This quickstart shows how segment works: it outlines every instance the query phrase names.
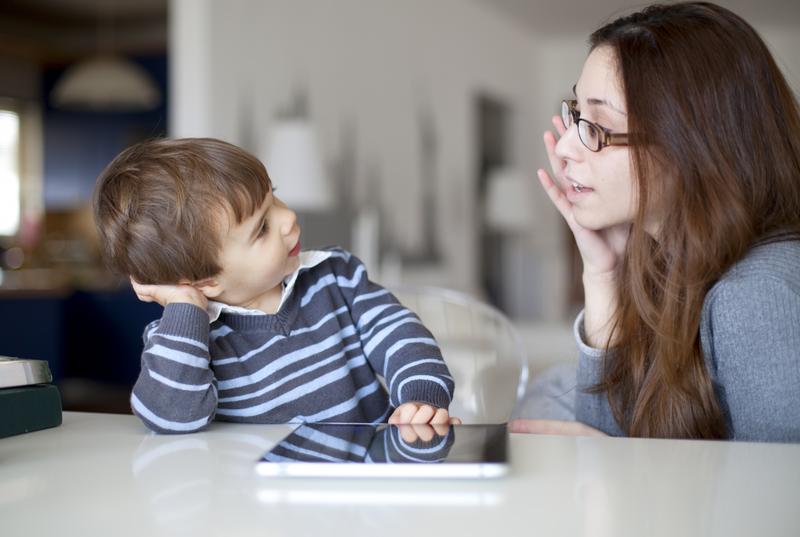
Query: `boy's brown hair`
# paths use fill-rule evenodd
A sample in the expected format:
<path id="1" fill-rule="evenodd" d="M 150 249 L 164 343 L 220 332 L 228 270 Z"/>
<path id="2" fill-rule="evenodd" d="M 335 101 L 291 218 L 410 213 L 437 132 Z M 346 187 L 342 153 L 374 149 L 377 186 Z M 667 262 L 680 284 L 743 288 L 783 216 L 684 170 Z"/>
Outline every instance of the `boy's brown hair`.
<path id="1" fill-rule="evenodd" d="M 105 259 L 112 270 L 127 275 L 144 284 L 175 284 L 182 280 L 193 282 L 212 277 L 223 270 L 217 262 L 226 214 L 238 224 L 255 212 L 271 190 L 271 181 L 264 166 L 258 159 L 232 144 L 209 138 L 186 138 L 182 139 L 158 139 L 139 143 L 122 151 L 99 175 L 94 194 L 94 215 Z"/>

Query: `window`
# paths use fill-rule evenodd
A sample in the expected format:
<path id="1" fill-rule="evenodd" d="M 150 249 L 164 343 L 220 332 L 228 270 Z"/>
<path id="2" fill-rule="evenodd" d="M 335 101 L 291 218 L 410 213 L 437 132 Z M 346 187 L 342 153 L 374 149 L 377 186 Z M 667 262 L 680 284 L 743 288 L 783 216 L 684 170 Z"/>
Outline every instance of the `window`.
<path id="1" fill-rule="evenodd" d="M 13 111 L 5 109 L 0 109 L 0 236 L 11 236 L 16 235 L 19 229 L 20 221 L 20 172 L 19 157 L 20 123 L 19 115 Z"/>

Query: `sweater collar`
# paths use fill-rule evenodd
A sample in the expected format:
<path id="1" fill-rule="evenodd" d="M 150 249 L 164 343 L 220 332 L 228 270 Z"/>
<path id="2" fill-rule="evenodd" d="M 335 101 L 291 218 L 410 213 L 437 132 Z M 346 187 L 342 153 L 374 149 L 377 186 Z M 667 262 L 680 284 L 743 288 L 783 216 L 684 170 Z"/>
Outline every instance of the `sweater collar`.
<path id="1" fill-rule="evenodd" d="M 281 298 L 278 308 L 279 310 L 291 294 L 298 276 L 300 272 L 314 267 L 330 257 L 331 252 L 327 251 L 311 250 L 307 251 L 303 251 L 299 253 L 300 263 L 299 268 L 285 278 L 282 283 L 283 287 Z M 218 319 L 223 312 L 241 315 L 268 315 L 261 310 L 229 305 L 224 303 L 209 300 L 207 310 L 210 324 Z"/>

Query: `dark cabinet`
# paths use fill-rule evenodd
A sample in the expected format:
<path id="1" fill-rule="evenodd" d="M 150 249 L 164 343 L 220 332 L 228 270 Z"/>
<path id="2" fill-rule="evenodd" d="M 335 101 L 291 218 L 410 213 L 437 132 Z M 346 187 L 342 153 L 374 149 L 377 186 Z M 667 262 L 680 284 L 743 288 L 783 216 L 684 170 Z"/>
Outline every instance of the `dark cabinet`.
<path id="1" fill-rule="evenodd" d="M 0 294 L 0 355 L 47 360 L 53 373 L 55 383 L 60 384 L 67 379 L 82 379 L 100 385 L 115 386 L 125 390 L 132 386 L 139 372 L 143 329 L 148 323 L 161 315 L 162 308 L 158 304 L 140 302 L 129 287 L 112 290 L 78 290 L 54 293 L 38 291 L 34 293 L 17 292 Z"/>

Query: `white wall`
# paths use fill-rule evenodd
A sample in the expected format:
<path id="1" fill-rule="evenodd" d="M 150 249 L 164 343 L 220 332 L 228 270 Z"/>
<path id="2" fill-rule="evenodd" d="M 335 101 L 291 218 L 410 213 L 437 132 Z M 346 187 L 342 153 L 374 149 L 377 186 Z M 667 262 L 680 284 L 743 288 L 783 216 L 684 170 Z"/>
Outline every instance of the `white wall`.
<path id="1" fill-rule="evenodd" d="M 418 115 L 425 108 L 433 112 L 438 144 L 437 176 L 440 205 L 435 220 L 447 265 L 437 277 L 452 286 L 468 290 L 477 289 L 476 178 L 474 95 L 481 90 L 505 99 L 514 108 L 514 159 L 534 180 L 540 144 L 539 93 L 541 83 L 534 68 L 539 43 L 523 27 L 485 7 L 460 0 L 359 1 L 314 2 L 310 0 L 213 2 L 209 0 L 173 0 L 170 5 L 171 28 L 170 55 L 172 68 L 172 136 L 208 135 L 225 139 L 257 153 L 276 111 L 289 103 L 295 88 L 305 89 L 326 160 L 335 159 L 342 143 L 340 135 L 347 122 L 355 124 L 358 164 L 353 195 L 361 202 L 370 166 L 377 166 L 384 210 L 395 241 L 404 251 L 412 252 L 423 243 Z M 536 244 L 543 250 L 535 256 L 552 265 L 564 264 L 556 237 L 560 223 L 538 190 L 543 211 L 535 236 L 545 237 Z M 558 290 L 564 286 L 529 282 L 520 294 L 539 295 L 539 287 Z M 549 268 L 556 278 L 563 278 L 563 270 Z M 560 297 L 555 297 L 553 311 L 559 315 Z"/>
<path id="2" fill-rule="evenodd" d="M 212 52 L 213 36 L 218 33 L 212 20 L 212 0 L 172 0 L 169 6 L 168 26 L 169 78 L 169 121 L 170 135 L 174 137 L 196 137 L 215 136 L 217 129 L 210 123 L 216 105 L 210 100 L 210 95 L 213 90 L 211 72 L 215 61 Z"/>
<path id="3" fill-rule="evenodd" d="M 786 25 L 754 25 L 771 50 L 778 65 L 782 70 L 787 80 L 794 90 L 796 96 L 800 97 L 800 20 L 788 21 Z"/>

